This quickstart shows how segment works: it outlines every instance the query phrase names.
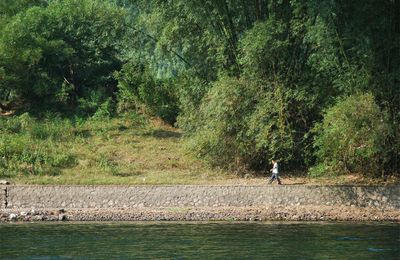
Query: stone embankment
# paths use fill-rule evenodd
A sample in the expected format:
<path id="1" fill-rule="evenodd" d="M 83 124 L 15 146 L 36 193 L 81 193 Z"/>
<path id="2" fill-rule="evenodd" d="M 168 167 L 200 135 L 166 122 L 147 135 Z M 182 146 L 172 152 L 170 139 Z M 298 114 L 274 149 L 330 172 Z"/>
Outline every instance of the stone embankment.
<path id="1" fill-rule="evenodd" d="M 0 221 L 60 221 L 64 220 L 81 221 L 117 220 L 130 221 L 165 220 L 188 221 L 217 220 L 236 220 L 240 221 L 263 220 L 308 220 L 312 221 L 339 220 L 368 221 L 374 220 L 385 221 L 400 221 L 400 186 L 396 185 L 386 186 L 322 186 L 300 185 L 267 186 L 263 185 L 255 186 L 200 186 L 188 185 L 166 186 L 56 186 L 2 185 L 0 189 Z"/>

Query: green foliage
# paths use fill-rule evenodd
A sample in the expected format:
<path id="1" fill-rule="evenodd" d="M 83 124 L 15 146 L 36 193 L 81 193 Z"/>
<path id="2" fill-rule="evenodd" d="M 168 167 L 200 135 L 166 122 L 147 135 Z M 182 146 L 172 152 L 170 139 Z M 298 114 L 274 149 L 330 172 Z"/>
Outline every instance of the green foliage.
<path id="1" fill-rule="evenodd" d="M 105 101 L 105 102 L 101 104 L 95 113 L 92 117 L 92 119 L 99 120 L 106 120 L 111 118 L 115 113 L 114 114 L 115 109 L 115 105 L 113 103 L 111 98 L 110 98 Z"/>
<path id="2" fill-rule="evenodd" d="M 222 167 L 235 168 L 259 169 L 266 166 L 272 158 L 288 165 L 301 155 L 297 154 L 296 145 L 297 138 L 302 138 L 302 136 L 297 136 L 294 127 L 290 122 L 291 105 L 292 94 L 283 92 L 283 88 L 279 86 L 275 89 L 256 84 L 252 81 L 239 80 L 224 78 L 214 84 L 207 96 L 203 99 L 198 115 L 198 125 L 190 140 L 190 147 L 199 157 L 208 160 L 211 164 Z"/>
<path id="3" fill-rule="evenodd" d="M 293 120 L 290 114 L 290 100 L 292 97 L 289 93 L 285 93 L 282 87 L 280 86 L 272 91 L 261 91 L 255 94 L 259 96 L 259 102 L 253 111 L 249 121 L 248 135 L 255 139 L 255 141 L 257 152 L 263 154 L 260 157 L 264 164 L 269 162 L 273 159 L 278 160 L 282 163 L 289 164 L 301 155 L 296 154 L 295 145 L 296 140 L 295 131 L 291 123 Z"/>
<path id="4" fill-rule="evenodd" d="M 151 114 L 159 117 L 170 123 L 174 123 L 178 113 L 178 102 L 175 89 L 175 86 L 171 80 L 165 80 L 155 79 L 147 69 L 143 66 L 132 65 L 128 63 L 123 66 L 122 70 L 115 75 L 118 80 L 118 110 L 122 112 L 128 109 L 137 109 L 144 106 Z"/>
<path id="5" fill-rule="evenodd" d="M 42 122 L 37 122 L 26 113 L 18 117 L 13 117 L 9 119 L 1 118 L 0 123 L 0 176 L 9 177 L 21 174 L 32 175 L 59 175 L 61 169 L 70 167 L 76 164 L 76 160 L 75 156 L 68 152 L 63 151 L 58 148 L 57 143 L 69 139 L 73 136 L 72 128 L 68 121 L 55 118 L 47 119 Z"/>
<path id="6" fill-rule="evenodd" d="M 31 137 L 33 139 L 55 141 L 53 142 L 61 141 L 65 141 L 69 139 L 74 137 L 73 134 L 73 126 L 69 120 L 62 120 L 58 118 L 45 118 L 39 123 L 33 122 L 32 125 L 27 128 L 27 132 Z"/>
<path id="7" fill-rule="evenodd" d="M 200 108 L 200 116 L 201 120 L 199 123 L 198 130 L 192 135 L 190 147 L 197 156 L 208 160 L 212 165 L 226 167 L 231 167 L 246 166 L 253 155 L 254 149 L 254 143 L 251 136 L 247 136 L 246 130 L 247 120 L 251 113 L 255 100 L 254 89 L 248 82 L 232 79 L 224 79 L 215 83 L 203 102 Z"/>
<path id="8" fill-rule="evenodd" d="M 47 2 L 46 0 L 2 0 L 0 3 L 0 17 L 5 18 L 11 17 L 24 10 L 34 6 L 46 6 Z"/>
<path id="9" fill-rule="evenodd" d="M 132 112 L 122 116 L 117 120 L 109 118 L 107 103 L 104 103 L 94 117 L 88 119 L 75 117 L 74 119 L 62 118 L 60 115 L 48 113 L 44 118 L 35 118 L 26 113 L 19 116 L 0 117 L 0 177 L 13 178 L 17 179 L 20 177 L 27 178 L 35 176 L 57 176 L 62 175 L 64 171 L 73 168 L 78 167 L 80 160 L 84 157 L 93 158 L 91 163 L 100 170 L 114 172 L 118 170 L 115 155 L 104 151 L 96 152 L 103 144 L 104 140 L 112 140 L 117 133 L 127 132 L 126 136 L 130 139 L 129 130 L 136 129 L 144 132 L 148 124 L 144 117 Z M 87 141 L 92 138 L 90 142 L 95 142 L 92 144 Z M 89 151 L 82 151 L 83 147 Z M 131 145 L 130 141 L 126 143 Z"/>
<path id="10" fill-rule="evenodd" d="M 179 108 L 180 112 L 177 121 L 177 125 L 182 129 L 189 135 L 195 132 L 198 124 L 200 123 L 199 112 L 199 106 L 201 105 L 202 99 L 207 93 L 212 86 L 212 84 L 202 80 L 194 76 L 191 72 L 180 76 L 175 82 L 176 87 L 178 92 L 179 100 Z"/>
<path id="11" fill-rule="evenodd" d="M 25 130 L 32 122 L 32 120 L 28 113 L 24 113 L 18 117 L 13 117 L 9 119 L 4 118 L 0 117 L 1 131 L 1 132 L 11 134 L 18 134 Z"/>
<path id="12" fill-rule="evenodd" d="M 122 1 L 68 0 L 47 1 L 43 0 L 3 0 L 0 4 L 0 113 L 9 112 L 24 106 L 30 113 L 46 114 L 47 110 L 59 111 L 63 116 L 72 111 L 78 119 L 83 115 L 92 117 L 90 122 L 104 132 L 98 124 L 120 113 L 135 115 L 145 113 L 159 117 L 171 123 L 177 122 L 191 141 L 193 151 L 213 164 L 228 168 L 237 166 L 254 169 L 262 168 L 272 158 L 279 159 L 286 169 L 305 169 L 318 163 L 312 172 L 317 176 L 329 171 L 347 169 L 351 171 L 374 172 L 372 165 L 378 165 L 387 172 L 398 172 L 400 160 L 400 62 L 399 1 L 357 0 L 353 1 L 209 0 L 126 0 Z M 368 93 L 363 117 L 374 120 L 378 110 L 385 111 L 384 124 L 390 133 L 383 131 L 370 139 L 362 140 L 356 134 L 368 136 L 363 127 L 348 125 L 339 120 L 336 128 L 339 138 L 341 132 L 350 138 L 337 149 L 321 140 L 328 131 L 324 124 L 331 110 L 341 106 L 353 109 L 352 104 L 342 101 L 333 107 L 334 102 L 355 93 Z M 22 118 L 3 121 L 5 132 L 27 134 L 35 140 L 59 140 L 57 124 L 46 123 L 25 129 Z M 352 142 L 362 142 L 367 148 L 354 149 Z M 385 141 L 385 153 L 376 143 L 379 138 Z M 323 123 L 322 111 L 327 111 Z M 319 141 L 313 146 L 314 137 Z"/>
<path id="13" fill-rule="evenodd" d="M 261 78 L 270 77 L 273 73 L 275 78 L 279 77 L 282 72 L 286 70 L 289 64 L 288 59 L 292 58 L 290 50 L 294 46 L 290 46 L 287 25 L 281 21 L 271 18 L 266 21 L 257 23 L 256 23 L 253 28 L 247 31 L 241 42 L 241 49 L 242 53 L 240 62 L 244 68 L 245 73 L 247 73 L 256 78 L 263 79 Z"/>
<path id="14" fill-rule="evenodd" d="M 317 124 L 316 128 L 317 134 L 315 140 L 315 145 L 317 149 L 317 156 L 320 162 L 324 165 L 327 171 L 336 172 L 360 172 L 366 175 L 379 175 L 383 172 L 388 150 L 387 143 L 391 130 L 387 120 L 387 115 L 380 110 L 371 94 L 356 94 L 340 101 L 335 105 L 326 111 L 322 124 Z M 317 168 L 314 172 L 318 172 Z"/>
<path id="15" fill-rule="evenodd" d="M 381 32 L 371 32 L 387 23 L 386 32 L 390 29 L 390 47 L 385 46 L 388 54 L 399 47 L 391 45 L 392 40 L 400 36 L 394 32 L 393 22 L 396 20 L 390 11 L 392 21 L 385 18 L 374 21 L 374 29 L 363 30 L 361 25 L 367 28 L 365 16 L 357 12 L 357 19 L 350 11 L 355 4 L 326 2 L 269 1 L 266 11 L 268 15 L 243 32 L 243 37 L 238 39 L 238 62 L 241 66 L 240 76 L 243 81 L 252 81 L 252 85 L 259 85 L 258 90 L 253 90 L 253 94 L 244 97 L 255 103 L 247 108 L 245 119 L 238 117 L 236 123 L 209 113 L 202 112 L 193 119 L 192 128 L 185 126 L 193 132 L 195 139 L 199 139 L 197 131 L 204 132 L 205 125 L 213 125 L 208 133 L 203 135 L 204 143 L 214 143 L 203 148 L 199 145 L 203 152 L 199 155 L 207 154 L 207 150 L 221 149 L 221 153 L 211 151 L 209 161 L 219 161 L 225 153 L 230 159 L 224 160 L 226 165 L 232 165 L 233 157 L 240 157 L 245 165 L 252 167 L 257 160 L 265 161 L 269 158 L 279 158 L 289 168 L 301 168 L 313 165 L 315 158 L 312 143 L 314 132 L 310 131 L 315 123 L 321 120 L 321 111 L 331 106 L 336 98 L 358 92 L 373 92 L 381 107 L 387 107 L 389 112 L 388 127 L 397 129 L 398 120 L 394 110 L 399 111 L 396 104 L 400 103 L 399 89 L 394 87 L 396 80 L 388 81 L 383 85 L 377 67 L 370 65 L 378 63 L 374 55 L 381 57 L 382 52 L 377 43 Z M 234 128 L 239 133 L 246 133 L 247 138 L 235 138 L 232 147 L 222 149 L 223 145 L 232 143 L 226 134 L 220 134 L 208 141 L 206 136 L 220 133 L 217 126 L 212 124 L 214 118 Z M 387 143 L 389 153 L 379 154 L 381 160 L 395 169 L 398 164 L 398 154 L 395 143 L 399 143 L 398 130 Z M 382 66 L 392 68 L 385 76 L 393 75 L 397 70 L 393 64 L 399 64 L 399 59 L 386 56 L 388 64 Z M 370 1 L 365 5 L 376 8 L 375 12 L 388 13 L 390 4 L 377 5 Z M 364 159 L 353 160 L 352 167 L 369 171 Z M 222 96 L 212 98 L 223 104 L 230 97 Z M 200 101 L 204 107 L 210 105 L 210 95 Z M 252 147 L 256 147 L 249 153 L 242 152 L 238 147 Z M 383 98 L 384 92 L 389 89 L 393 96 Z M 352 34 L 363 36 L 362 42 L 355 39 Z M 349 16 L 353 23 L 350 27 L 345 22 Z M 363 158 L 377 153 L 369 151 Z M 247 154 L 253 154 L 255 159 L 248 159 Z M 386 133 L 381 132 L 381 138 L 386 139 Z M 232 157 L 226 150 L 234 150 Z M 212 86 L 216 89 L 221 82 Z M 374 162 L 381 165 L 383 162 Z"/>
<path id="16" fill-rule="evenodd" d="M 34 105 L 47 106 L 66 109 L 93 98 L 93 92 L 101 96 L 95 102 L 103 101 L 112 94 L 115 83 L 112 77 L 112 73 L 120 68 L 121 62 L 118 56 L 118 51 L 125 29 L 124 14 L 123 10 L 105 1 L 83 0 L 85 1 L 70 0 L 66 1 L 51 1 L 47 7 L 34 7 L 23 10 L 8 20 L 1 32 L 0 43 L 0 76 L 1 80 L 0 85 L 1 91 L 8 94 L 3 97 L 1 101 L 24 100 Z M 84 110 L 90 108 L 83 105 Z"/>
<path id="17" fill-rule="evenodd" d="M 309 63 L 311 53 L 304 52 L 309 48 L 309 43 L 303 40 L 306 36 L 306 25 L 293 5 L 293 13 L 289 15 L 291 20 L 280 15 L 271 16 L 266 20 L 255 24 L 253 28 L 247 30 L 240 42 L 241 51 L 239 61 L 243 68 L 242 76 L 247 79 L 256 82 L 260 87 L 256 94 L 259 98 L 259 102 L 251 118 L 251 124 L 249 135 L 254 136 L 259 150 L 268 155 L 263 157 L 278 159 L 286 165 L 287 169 L 293 168 L 297 169 L 313 163 L 313 159 L 309 129 L 315 119 L 319 117 L 318 109 L 331 101 L 331 97 L 319 91 L 324 88 L 329 88 L 331 82 L 323 82 L 319 74 L 310 74 L 312 68 Z M 323 87 L 318 84 L 328 84 Z"/>

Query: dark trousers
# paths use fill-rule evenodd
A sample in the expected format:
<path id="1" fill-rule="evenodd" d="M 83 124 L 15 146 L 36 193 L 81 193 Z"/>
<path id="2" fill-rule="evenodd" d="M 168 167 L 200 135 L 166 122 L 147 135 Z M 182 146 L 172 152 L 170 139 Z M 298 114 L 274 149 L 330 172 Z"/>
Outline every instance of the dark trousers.
<path id="1" fill-rule="evenodd" d="M 279 177 L 278 173 L 273 173 L 269 181 L 269 185 L 270 184 L 276 179 L 278 182 L 278 184 L 281 184 L 281 181 Z"/>

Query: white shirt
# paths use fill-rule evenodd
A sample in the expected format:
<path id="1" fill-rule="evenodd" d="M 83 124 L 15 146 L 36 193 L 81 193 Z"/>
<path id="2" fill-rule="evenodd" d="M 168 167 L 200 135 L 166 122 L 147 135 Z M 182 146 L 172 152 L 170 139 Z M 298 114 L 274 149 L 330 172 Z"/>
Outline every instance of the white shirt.
<path id="1" fill-rule="evenodd" d="M 273 166 L 272 173 L 274 173 L 278 174 L 278 164 L 276 161 Z"/>

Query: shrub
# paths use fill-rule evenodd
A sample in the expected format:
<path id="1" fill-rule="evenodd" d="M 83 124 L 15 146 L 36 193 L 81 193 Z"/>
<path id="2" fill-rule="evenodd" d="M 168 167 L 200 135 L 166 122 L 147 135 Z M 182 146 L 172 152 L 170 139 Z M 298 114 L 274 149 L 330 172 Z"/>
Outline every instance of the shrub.
<path id="1" fill-rule="evenodd" d="M 109 98 L 99 106 L 99 107 L 95 113 L 92 117 L 93 119 L 97 120 L 101 120 L 110 119 L 114 114 L 114 109 L 115 111 L 114 104 L 111 98 Z"/>
<path id="2" fill-rule="evenodd" d="M 248 83 L 240 80 L 232 79 L 222 79 L 214 84 L 208 94 L 204 99 L 200 108 L 200 118 L 201 122 L 197 130 L 190 139 L 189 147 L 197 156 L 205 159 L 215 166 L 232 167 L 247 166 L 248 158 L 252 153 L 251 149 L 254 145 L 251 139 L 246 134 L 246 119 L 251 113 L 254 107 L 254 103 L 255 97 L 251 87 Z"/>
<path id="3" fill-rule="evenodd" d="M 8 117 L 8 118 L 4 117 L 0 117 L 0 132 L 12 134 L 16 134 L 20 133 L 24 131 L 33 123 L 33 119 L 30 117 L 28 113 L 25 113 L 19 116 Z"/>
<path id="4" fill-rule="evenodd" d="M 254 152 L 258 154 L 258 161 L 252 163 L 265 164 L 269 164 L 272 159 L 278 160 L 286 165 L 293 164 L 294 160 L 301 158 L 298 153 L 296 156 L 294 134 L 295 130 L 291 124 L 294 121 L 290 114 L 290 96 L 287 91 L 285 94 L 282 86 L 278 86 L 272 91 L 262 90 L 257 94 L 259 101 L 257 104 L 248 120 L 248 128 L 247 135 L 252 137 L 254 139 L 255 147 L 255 151 Z M 299 167 L 298 163 L 295 167 Z"/>
<path id="5" fill-rule="evenodd" d="M 33 122 L 32 124 L 27 130 L 32 138 L 32 139 L 36 139 L 54 141 L 63 141 L 75 138 L 74 137 L 74 132 L 73 127 L 70 121 L 65 119 L 66 120 L 56 119 L 47 119 L 42 121 Z"/>
<path id="6" fill-rule="evenodd" d="M 129 63 L 124 65 L 121 71 L 115 74 L 115 76 L 118 80 L 118 111 L 123 112 L 132 109 L 140 110 L 143 106 L 146 111 L 153 115 L 157 116 L 170 123 L 174 123 L 178 114 L 179 109 L 178 104 L 178 100 L 173 82 L 169 80 L 161 80 L 154 78 L 145 66 L 134 65 Z"/>
<path id="7" fill-rule="evenodd" d="M 182 129 L 188 134 L 192 134 L 196 130 L 198 123 L 199 109 L 198 109 L 204 96 L 206 95 L 212 84 L 200 79 L 193 73 L 187 73 L 182 75 L 177 79 L 175 83 L 177 87 L 179 99 L 179 108 L 180 112 L 177 121 L 177 125 Z"/>
<path id="8" fill-rule="evenodd" d="M 45 174 L 50 175 L 58 175 L 61 169 L 75 165 L 76 161 L 75 156 L 67 152 L 63 152 L 56 148 L 55 144 L 47 143 L 46 145 L 35 142 L 26 135 L 2 135 L 0 138 L 0 176 L 9 176 L 21 174 L 41 175 Z"/>
<path id="9" fill-rule="evenodd" d="M 384 164 L 387 159 L 387 149 L 385 144 L 390 133 L 390 127 L 387 121 L 387 114 L 381 111 L 371 94 L 355 94 L 341 100 L 335 105 L 326 111 L 322 123 L 316 125 L 315 129 L 316 133 L 314 144 L 317 150 L 316 154 L 320 163 L 322 163 L 328 171 L 335 172 L 360 172 L 366 175 L 375 175 L 380 174 Z M 316 168 L 321 169 L 322 165 Z"/>

